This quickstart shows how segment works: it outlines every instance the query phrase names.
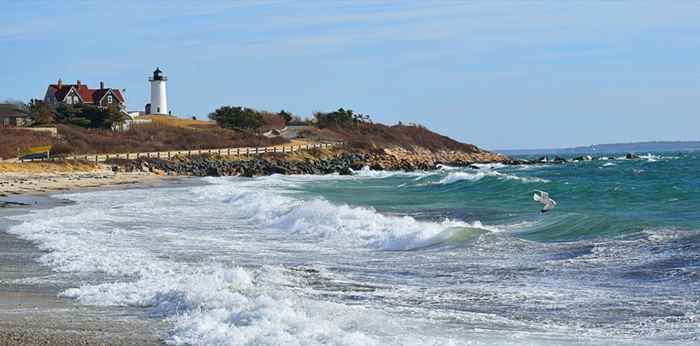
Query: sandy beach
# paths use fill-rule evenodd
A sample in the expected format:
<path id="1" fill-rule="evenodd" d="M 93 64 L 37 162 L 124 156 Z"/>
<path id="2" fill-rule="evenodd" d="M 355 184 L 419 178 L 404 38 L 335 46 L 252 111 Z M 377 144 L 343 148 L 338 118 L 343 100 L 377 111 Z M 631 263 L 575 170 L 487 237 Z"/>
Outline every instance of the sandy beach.
<path id="1" fill-rule="evenodd" d="M 162 176 L 145 172 L 121 173 L 113 172 L 108 165 L 96 165 L 80 163 L 36 163 L 14 164 L 0 163 L 0 197 L 13 195 L 36 194 L 43 194 L 52 192 L 113 185 L 121 185 L 141 183 L 152 183 L 162 180 Z"/>
<path id="2" fill-rule="evenodd" d="M 0 170 L 0 345 L 161 345 L 166 328 L 164 322 L 149 318 L 141 309 L 85 306 L 59 296 L 60 292 L 69 287 L 67 283 L 57 284 L 51 279 L 58 275 L 36 261 L 44 253 L 32 243 L 5 232 L 12 223 L 4 217 L 15 214 L 28 212 L 36 208 L 50 208 L 71 202 L 57 197 L 49 197 L 47 193 L 100 187 L 117 186 L 121 188 L 136 187 L 132 184 L 157 185 L 162 177 L 153 174 L 139 173 L 114 173 L 106 167 L 46 167 L 26 165 L 25 169 L 4 165 Z"/>

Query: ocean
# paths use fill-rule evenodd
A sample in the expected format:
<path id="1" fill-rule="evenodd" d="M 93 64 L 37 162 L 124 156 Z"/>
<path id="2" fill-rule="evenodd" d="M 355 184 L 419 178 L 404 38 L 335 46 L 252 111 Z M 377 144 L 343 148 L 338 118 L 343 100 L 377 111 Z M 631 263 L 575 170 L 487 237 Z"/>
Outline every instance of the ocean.
<path id="1" fill-rule="evenodd" d="M 354 175 L 191 178 L 192 184 L 120 190 L 98 190 L 58 195 L 75 203 L 10 217 L 17 222 L 8 231 L 36 243 L 45 253 L 39 260 L 56 273 L 47 278 L 68 287 L 60 295 L 88 305 L 137 307 L 151 318 L 169 322 L 168 343 L 202 345 L 562 345 L 685 345 L 700 344 L 700 153 L 650 154 L 639 160 L 611 159 L 552 165 L 480 165 L 479 169 L 444 166 L 435 171 L 401 172 L 357 171 Z M 559 206 L 544 215 L 532 196 L 535 189 L 547 191 Z"/>

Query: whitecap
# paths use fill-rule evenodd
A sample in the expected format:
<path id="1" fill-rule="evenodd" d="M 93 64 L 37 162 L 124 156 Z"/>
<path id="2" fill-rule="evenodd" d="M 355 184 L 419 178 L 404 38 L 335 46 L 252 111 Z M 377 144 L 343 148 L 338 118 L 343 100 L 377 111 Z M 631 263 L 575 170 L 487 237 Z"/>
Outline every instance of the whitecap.
<path id="1" fill-rule="evenodd" d="M 453 231 L 469 227 L 495 230 L 486 226 L 448 220 L 441 222 L 423 222 L 413 218 L 384 215 L 370 208 L 336 205 L 321 199 L 304 200 L 280 194 L 275 181 L 286 177 L 270 177 L 261 179 L 227 178 L 208 179 L 211 185 L 156 190 L 104 191 L 67 195 L 78 204 L 13 217 L 22 223 L 11 227 L 10 232 L 35 242 L 46 252 L 41 261 L 59 272 L 82 273 L 91 277 L 91 283 L 67 289 L 60 295 L 91 305 L 144 307 L 152 317 L 166 319 L 173 328 L 166 341 L 171 344 L 222 345 L 267 344 L 272 345 L 318 345 L 447 344 L 449 337 L 416 333 L 420 325 L 366 306 L 353 306 L 307 298 L 298 291 L 306 289 L 277 266 L 255 269 L 239 267 L 235 262 L 213 259 L 183 260 L 178 254 L 208 253 L 216 246 L 219 250 L 229 248 L 235 240 L 225 236 L 247 225 L 257 232 L 282 233 L 292 237 L 306 237 L 314 243 L 325 241 L 349 247 L 368 247 L 367 251 L 412 249 L 448 239 Z M 124 208 L 113 209 L 116 198 Z M 189 230 L 196 223 L 197 233 Z M 178 228 L 186 220 L 191 223 Z M 110 279 L 99 279 L 107 274 Z"/>
<path id="2" fill-rule="evenodd" d="M 411 172 L 401 171 L 394 171 L 372 170 L 369 166 L 365 166 L 360 170 L 356 170 L 358 171 L 351 170 L 354 177 L 375 178 L 382 179 L 380 178 L 398 177 L 396 176 L 405 177 L 422 177 L 433 173 L 422 171 L 415 171 Z"/>
<path id="3" fill-rule="evenodd" d="M 461 181 L 478 181 L 486 177 L 494 177 L 500 180 L 510 180 L 519 181 L 525 183 L 546 183 L 550 182 L 549 180 L 536 177 L 522 177 L 510 174 L 501 173 L 496 171 L 487 170 L 485 171 L 480 171 L 475 173 L 465 172 L 452 172 L 434 184 L 446 185 Z"/>

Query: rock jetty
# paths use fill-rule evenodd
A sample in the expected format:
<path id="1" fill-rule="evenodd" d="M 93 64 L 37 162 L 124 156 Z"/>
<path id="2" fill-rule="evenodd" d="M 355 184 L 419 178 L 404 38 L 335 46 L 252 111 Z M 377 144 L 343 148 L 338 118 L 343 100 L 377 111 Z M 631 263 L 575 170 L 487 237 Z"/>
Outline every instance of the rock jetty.
<path id="1" fill-rule="evenodd" d="M 383 149 L 372 152 L 365 152 L 338 150 L 318 151 L 302 155 L 288 154 L 266 154 L 256 158 L 242 159 L 212 155 L 174 157 L 169 160 L 153 158 L 142 158 L 131 160 L 113 160 L 109 161 L 114 171 L 131 172 L 149 172 L 162 175 L 203 176 L 239 176 L 248 177 L 277 174 L 289 175 L 296 174 L 333 174 L 348 175 L 367 166 L 374 170 L 401 170 L 408 171 L 437 169 L 438 165 L 467 166 L 477 163 L 500 162 L 507 160 L 505 156 L 484 151 L 471 153 L 448 151 L 433 152 L 425 150 L 410 151 L 403 149 Z"/>

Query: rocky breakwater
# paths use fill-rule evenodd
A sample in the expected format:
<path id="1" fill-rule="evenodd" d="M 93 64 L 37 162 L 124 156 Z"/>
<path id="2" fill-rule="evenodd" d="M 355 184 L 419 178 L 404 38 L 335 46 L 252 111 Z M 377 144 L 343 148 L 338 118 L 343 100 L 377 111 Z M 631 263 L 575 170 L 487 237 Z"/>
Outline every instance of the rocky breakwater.
<path id="1" fill-rule="evenodd" d="M 558 156 L 551 157 L 549 156 L 542 156 L 537 159 L 533 159 L 529 160 L 525 159 L 507 159 L 501 162 L 507 165 L 524 165 L 547 164 L 563 164 L 573 162 L 575 162 L 605 160 L 614 160 L 619 159 L 613 156 L 606 156 L 594 157 L 591 155 L 583 155 L 568 159 Z M 632 153 L 627 153 L 621 158 L 627 160 L 638 160 L 643 158 Z"/>
<path id="2" fill-rule="evenodd" d="M 472 152 L 441 150 L 429 150 L 422 148 L 416 148 L 409 150 L 402 148 L 393 148 L 391 149 L 384 149 L 370 155 L 368 162 L 368 166 L 375 170 L 403 170 L 407 171 L 418 170 L 430 170 L 438 168 L 438 165 L 461 166 L 467 166 L 477 163 L 489 163 L 504 162 L 508 160 L 506 156 L 499 154 L 481 150 L 476 150 Z"/>
<path id="3" fill-rule="evenodd" d="M 150 158 L 142 158 L 134 160 L 113 160 L 109 162 L 115 171 L 134 172 L 148 172 L 163 175 L 202 176 L 240 176 L 249 177 L 276 174 L 290 175 L 295 174 L 334 174 L 348 175 L 367 166 L 375 170 L 403 170 L 407 171 L 436 169 L 440 164 L 463 166 L 475 163 L 507 161 L 507 157 L 483 151 L 471 153 L 448 151 L 440 151 L 393 149 L 374 150 L 370 152 L 341 149 L 312 151 L 301 154 L 266 154 L 256 158 L 244 159 L 216 156 L 175 157 L 169 160 Z"/>
<path id="4" fill-rule="evenodd" d="M 254 159 L 234 160 L 224 157 L 206 155 L 178 158 L 167 160 L 151 158 L 142 158 L 135 160 L 116 160 L 111 162 L 117 171 L 122 170 L 128 172 L 140 171 L 166 175 L 201 176 L 242 176 L 247 177 L 276 174 L 326 174 L 337 173 L 347 175 L 352 174 L 351 169 L 361 169 L 364 165 L 364 157 L 360 155 L 346 154 L 330 159 L 315 159 L 289 160 L 272 155 Z"/>

